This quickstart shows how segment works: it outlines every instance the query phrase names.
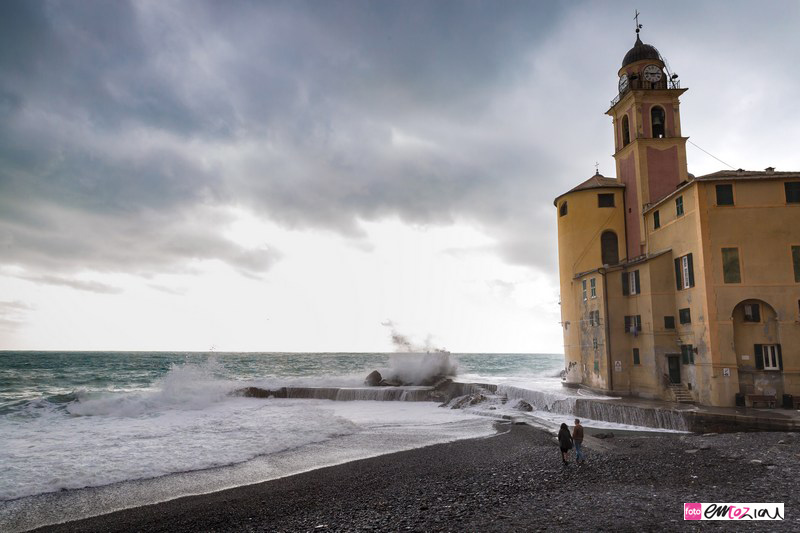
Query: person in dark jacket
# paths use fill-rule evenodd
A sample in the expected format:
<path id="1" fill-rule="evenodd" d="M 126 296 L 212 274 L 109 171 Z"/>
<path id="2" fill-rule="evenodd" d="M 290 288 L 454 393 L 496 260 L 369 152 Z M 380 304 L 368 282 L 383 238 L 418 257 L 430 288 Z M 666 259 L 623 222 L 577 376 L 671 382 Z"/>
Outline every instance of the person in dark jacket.
<path id="1" fill-rule="evenodd" d="M 584 457 L 582 450 L 582 444 L 584 435 L 584 431 L 583 427 L 580 423 L 580 419 L 575 419 L 575 423 L 572 434 L 574 444 L 576 452 L 576 464 L 582 464 L 585 462 Z"/>
<path id="2" fill-rule="evenodd" d="M 558 434 L 558 438 L 559 444 L 561 451 L 563 464 L 568 464 L 568 455 L 569 451 L 573 446 L 573 440 L 567 425 L 566 423 L 562 423 Z"/>

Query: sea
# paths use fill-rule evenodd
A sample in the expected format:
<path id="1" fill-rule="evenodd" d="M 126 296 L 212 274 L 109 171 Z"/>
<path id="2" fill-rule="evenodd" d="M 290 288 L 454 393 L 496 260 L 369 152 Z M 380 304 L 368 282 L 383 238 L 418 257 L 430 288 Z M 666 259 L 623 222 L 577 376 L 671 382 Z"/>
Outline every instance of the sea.
<path id="1" fill-rule="evenodd" d="M 0 352 L 0 531 L 19 531 L 137 506 L 264 481 L 358 459 L 467 438 L 490 438 L 498 433 L 496 422 L 522 414 L 516 407 L 526 397 L 535 409 L 523 414 L 530 423 L 552 430 L 564 421 L 572 421 L 567 409 L 553 409 L 554 404 L 574 394 L 560 386 L 563 354 L 474 354 L 316 353 L 39 352 Z M 460 409 L 430 401 L 376 401 L 377 396 L 346 395 L 348 400 L 243 397 L 236 392 L 248 387 L 273 390 L 283 387 L 363 390 L 365 377 L 374 370 L 405 382 L 418 383 L 443 369 L 463 383 L 497 384 L 514 401 L 490 401 Z M 588 420 L 583 425 L 611 427 L 616 424 Z"/>

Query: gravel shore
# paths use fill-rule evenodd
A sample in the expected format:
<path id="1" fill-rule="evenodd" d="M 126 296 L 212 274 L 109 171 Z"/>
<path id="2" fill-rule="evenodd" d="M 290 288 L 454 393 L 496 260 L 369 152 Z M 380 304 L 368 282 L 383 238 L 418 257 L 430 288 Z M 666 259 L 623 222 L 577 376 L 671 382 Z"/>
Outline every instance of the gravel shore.
<path id="1" fill-rule="evenodd" d="M 586 437 L 587 463 L 563 466 L 554 436 L 528 425 L 500 425 L 498 437 L 461 441 L 363 460 L 245 487 L 176 500 L 41 529 L 60 532 L 111 531 L 453 531 L 649 531 L 691 530 L 800 531 L 800 495 L 797 482 L 800 471 L 800 433 L 751 433 L 692 435 L 615 436 L 604 440 Z M 683 502 L 784 502 L 785 521 L 758 521 L 738 525 L 725 521 L 683 522 Z"/>

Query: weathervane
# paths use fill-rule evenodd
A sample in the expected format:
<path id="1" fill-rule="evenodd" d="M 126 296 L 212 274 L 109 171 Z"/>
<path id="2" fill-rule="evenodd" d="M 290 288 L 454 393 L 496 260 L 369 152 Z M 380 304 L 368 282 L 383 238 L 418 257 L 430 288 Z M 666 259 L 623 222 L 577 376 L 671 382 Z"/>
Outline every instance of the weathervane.
<path id="1" fill-rule="evenodd" d="M 635 30 L 636 34 L 638 34 L 643 26 L 638 22 L 638 18 L 640 14 L 637 9 L 636 11 L 635 9 L 635 18 L 634 16 L 635 22 Z"/>
<path id="2" fill-rule="evenodd" d="M 599 164 L 597 161 L 594 166 L 596 167 L 596 174 L 594 175 L 599 175 Z"/>

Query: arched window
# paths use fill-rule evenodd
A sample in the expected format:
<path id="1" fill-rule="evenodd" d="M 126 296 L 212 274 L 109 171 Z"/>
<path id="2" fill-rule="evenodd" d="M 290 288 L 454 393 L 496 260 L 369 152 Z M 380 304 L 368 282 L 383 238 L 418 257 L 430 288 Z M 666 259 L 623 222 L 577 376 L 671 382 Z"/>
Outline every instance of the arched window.
<path id="1" fill-rule="evenodd" d="M 652 106 L 651 111 L 652 137 L 655 138 L 661 138 L 665 137 L 665 113 L 663 108 L 659 106 Z"/>
<path id="2" fill-rule="evenodd" d="M 616 233 L 612 231 L 606 231 L 601 234 L 601 257 L 603 265 L 613 265 L 619 263 L 618 241 Z"/>
<path id="3" fill-rule="evenodd" d="M 563 216 L 567 215 L 568 209 L 567 201 L 564 201 L 561 205 L 559 209 L 559 216 Z"/>
<path id="4" fill-rule="evenodd" d="M 622 141 L 623 147 L 630 143 L 630 133 L 629 120 L 626 114 L 622 119 L 621 130 L 622 128 Z"/>

